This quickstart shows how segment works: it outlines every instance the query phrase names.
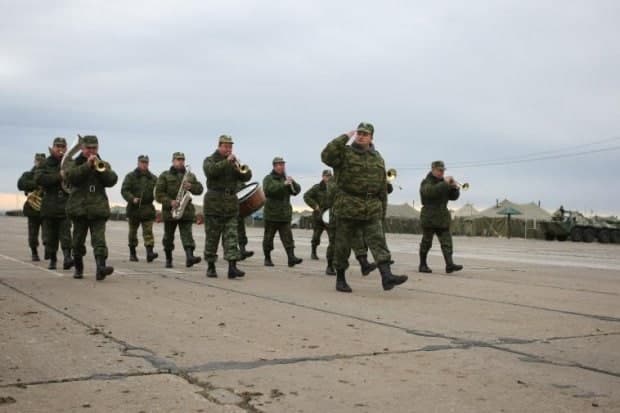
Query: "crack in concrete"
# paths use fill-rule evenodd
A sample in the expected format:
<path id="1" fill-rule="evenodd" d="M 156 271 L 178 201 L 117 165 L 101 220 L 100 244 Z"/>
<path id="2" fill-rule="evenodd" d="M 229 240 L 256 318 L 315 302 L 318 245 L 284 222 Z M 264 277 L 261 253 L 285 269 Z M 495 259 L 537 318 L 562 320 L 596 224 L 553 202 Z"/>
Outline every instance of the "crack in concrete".
<path id="1" fill-rule="evenodd" d="M 0 385 L 0 388 L 25 388 L 31 386 L 54 384 L 59 384 L 90 381 L 104 381 L 121 380 L 134 377 L 144 377 L 160 375 L 167 373 L 157 371 L 155 372 L 137 372 L 131 373 L 127 372 L 111 373 L 96 373 L 92 375 L 59 379 L 54 379 L 24 382 L 9 383 Z"/>

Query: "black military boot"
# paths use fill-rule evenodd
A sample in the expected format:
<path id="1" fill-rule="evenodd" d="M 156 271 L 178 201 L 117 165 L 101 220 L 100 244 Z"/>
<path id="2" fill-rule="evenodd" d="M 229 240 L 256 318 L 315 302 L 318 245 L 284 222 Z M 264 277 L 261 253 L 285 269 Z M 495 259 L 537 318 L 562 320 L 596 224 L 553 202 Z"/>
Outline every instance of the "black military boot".
<path id="1" fill-rule="evenodd" d="M 229 261 L 228 276 L 229 279 L 240 278 L 245 276 L 245 272 L 244 272 L 237 268 L 236 263 L 236 261 Z"/>
<path id="2" fill-rule="evenodd" d="M 83 272 L 84 268 L 83 261 L 83 257 L 79 256 L 80 257 L 76 256 L 74 258 L 74 273 L 73 278 L 76 279 L 82 279 L 83 277 Z"/>
<path id="3" fill-rule="evenodd" d="M 292 267 L 303 262 L 303 259 L 296 257 L 294 253 L 294 248 L 287 248 L 286 250 L 288 258 L 288 267 Z"/>
<path id="4" fill-rule="evenodd" d="M 40 260 L 40 258 L 38 254 L 38 250 L 37 247 L 31 247 L 31 260 L 34 262 L 39 262 Z"/>
<path id="5" fill-rule="evenodd" d="M 408 277 L 404 275 L 396 275 L 392 274 L 391 269 L 389 263 L 383 263 L 378 266 L 382 279 L 382 285 L 384 290 L 391 290 L 394 286 L 399 285 L 407 281 Z"/>
<path id="6" fill-rule="evenodd" d="M 336 284 L 336 290 L 340 292 L 351 293 L 352 291 L 351 287 L 347 284 L 345 276 L 345 270 L 337 270 L 337 272 L 336 277 L 337 275 Z"/>
<path id="7" fill-rule="evenodd" d="M 216 271 L 215 262 L 209 262 L 206 264 L 208 264 L 206 273 L 206 277 L 211 278 L 217 278 L 218 276 Z"/>
<path id="8" fill-rule="evenodd" d="M 432 273 L 431 267 L 430 269 L 427 264 L 427 260 L 428 252 L 424 253 L 425 252 L 420 252 L 419 255 L 420 259 L 419 270 L 420 273 Z"/>
<path id="9" fill-rule="evenodd" d="M 185 249 L 186 257 L 186 267 L 192 267 L 192 266 L 201 262 L 201 257 L 197 257 L 193 255 L 193 248 L 187 248 Z"/>
<path id="10" fill-rule="evenodd" d="M 158 259 L 158 253 L 154 252 L 154 247 L 152 246 L 146 246 L 146 252 L 147 262 L 149 263 L 153 262 L 157 257 Z"/>
<path id="11" fill-rule="evenodd" d="M 49 262 L 48 269 L 51 270 L 56 270 L 57 268 L 57 258 L 56 253 L 50 253 L 49 256 Z"/>
<path id="12" fill-rule="evenodd" d="M 264 262 L 264 266 L 273 267 L 274 265 L 271 258 L 271 251 L 264 251 L 264 255 L 265 257 Z"/>
<path id="13" fill-rule="evenodd" d="M 240 245 L 239 249 L 240 251 L 241 256 L 241 260 L 245 260 L 245 259 L 253 256 L 254 255 L 254 251 L 252 251 L 246 250 L 246 249 L 245 245 Z"/>
<path id="14" fill-rule="evenodd" d="M 331 276 L 336 275 L 336 272 L 333 267 L 332 260 L 328 260 L 327 266 L 325 272 L 326 275 L 330 275 Z"/>
<path id="15" fill-rule="evenodd" d="M 319 258 L 317 254 L 317 245 L 312 245 L 311 255 L 311 259 L 314 260 L 319 260 Z"/>
<path id="16" fill-rule="evenodd" d="M 74 260 L 72 259 L 71 250 L 67 249 L 66 249 L 62 251 L 64 256 L 63 263 L 63 270 L 67 270 L 71 269 L 74 265 Z"/>
<path id="17" fill-rule="evenodd" d="M 137 256 L 136 249 L 136 247 L 135 246 L 131 246 L 129 247 L 130 251 L 130 255 L 129 260 L 131 262 L 138 262 L 139 260 Z"/>
<path id="18" fill-rule="evenodd" d="M 172 250 L 165 250 L 165 254 L 166 260 L 165 267 L 168 268 L 173 268 L 173 263 L 172 265 L 173 260 L 172 255 Z"/>
<path id="19" fill-rule="evenodd" d="M 446 273 L 449 274 L 463 269 L 463 265 L 458 265 L 454 263 L 452 258 L 452 254 L 444 252 L 445 253 L 443 253 L 446 264 Z"/>
<path id="20" fill-rule="evenodd" d="M 105 258 L 101 256 L 97 256 L 96 258 L 95 256 L 96 264 L 96 279 L 97 281 L 101 281 L 105 279 L 108 275 L 110 275 L 114 272 L 114 268 L 111 266 L 107 266 L 106 264 L 106 260 Z"/>
<path id="21" fill-rule="evenodd" d="M 374 263 L 369 263 L 367 259 L 367 255 L 361 255 L 357 257 L 356 257 L 360 265 L 360 268 L 363 276 L 366 276 L 376 269 L 377 269 L 377 264 L 373 262 Z"/>

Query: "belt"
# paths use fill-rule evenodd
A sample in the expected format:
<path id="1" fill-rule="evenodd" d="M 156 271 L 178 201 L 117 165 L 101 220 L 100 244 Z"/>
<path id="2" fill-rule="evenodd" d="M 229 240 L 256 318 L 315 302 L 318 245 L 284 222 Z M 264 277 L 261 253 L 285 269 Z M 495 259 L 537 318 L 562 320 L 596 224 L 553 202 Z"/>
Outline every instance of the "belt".
<path id="1" fill-rule="evenodd" d="M 367 192 L 363 193 L 351 192 L 346 190 L 342 188 L 340 188 L 340 190 L 348 195 L 353 196 L 364 199 L 368 199 L 378 197 L 380 193 L 376 192 Z"/>
<path id="2" fill-rule="evenodd" d="M 207 194 L 211 193 L 229 195 L 236 195 L 236 190 L 232 189 L 208 189 L 207 192 Z"/>

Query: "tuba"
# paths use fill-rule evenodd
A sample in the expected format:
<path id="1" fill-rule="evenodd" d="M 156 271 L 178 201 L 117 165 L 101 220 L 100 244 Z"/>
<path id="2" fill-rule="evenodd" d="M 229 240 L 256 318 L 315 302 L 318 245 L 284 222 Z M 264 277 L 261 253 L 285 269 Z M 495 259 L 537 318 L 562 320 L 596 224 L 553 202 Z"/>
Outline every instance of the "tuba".
<path id="1" fill-rule="evenodd" d="M 63 154 L 60 165 L 60 170 L 66 173 L 67 167 L 68 169 L 69 162 L 73 161 L 73 157 L 79 152 L 81 144 L 81 137 L 78 133 L 78 137 L 69 150 Z M 63 178 L 61 185 L 65 193 L 70 193 L 71 189 L 68 183 Z"/>
<path id="2" fill-rule="evenodd" d="M 191 174 L 189 165 L 186 166 L 186 171 L 181 182 L 177 195 L 175 199 L 178 204 L 176 208 L 171 208 L 172 219 L 179 220 L 183 215 L 185 209 L 189 203 L 192 199 L 191 193 L 184 189 L 184 185 L 192 174 Z"/>

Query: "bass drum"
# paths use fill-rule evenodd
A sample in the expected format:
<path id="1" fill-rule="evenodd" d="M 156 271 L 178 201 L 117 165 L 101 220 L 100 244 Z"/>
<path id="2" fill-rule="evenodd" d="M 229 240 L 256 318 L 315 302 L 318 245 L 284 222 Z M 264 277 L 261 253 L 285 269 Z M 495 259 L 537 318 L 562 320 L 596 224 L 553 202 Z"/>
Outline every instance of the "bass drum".
<path id="1" fill-rule="evenodd" d="M 324 225 L 328 226 L 330 222 L 330 209 L 328 208 L 322 213 L 321 218 L 321 219 L 324 224 Z"/>
<path id="2" fill-rule="evenodd" d="M 239 216 L 242 218 L 249 216 L 263 207 L 266 200 L 263 190 L 256 181 L 245 186 L 237 192 L 237 196 L 239 204 Z"/>

